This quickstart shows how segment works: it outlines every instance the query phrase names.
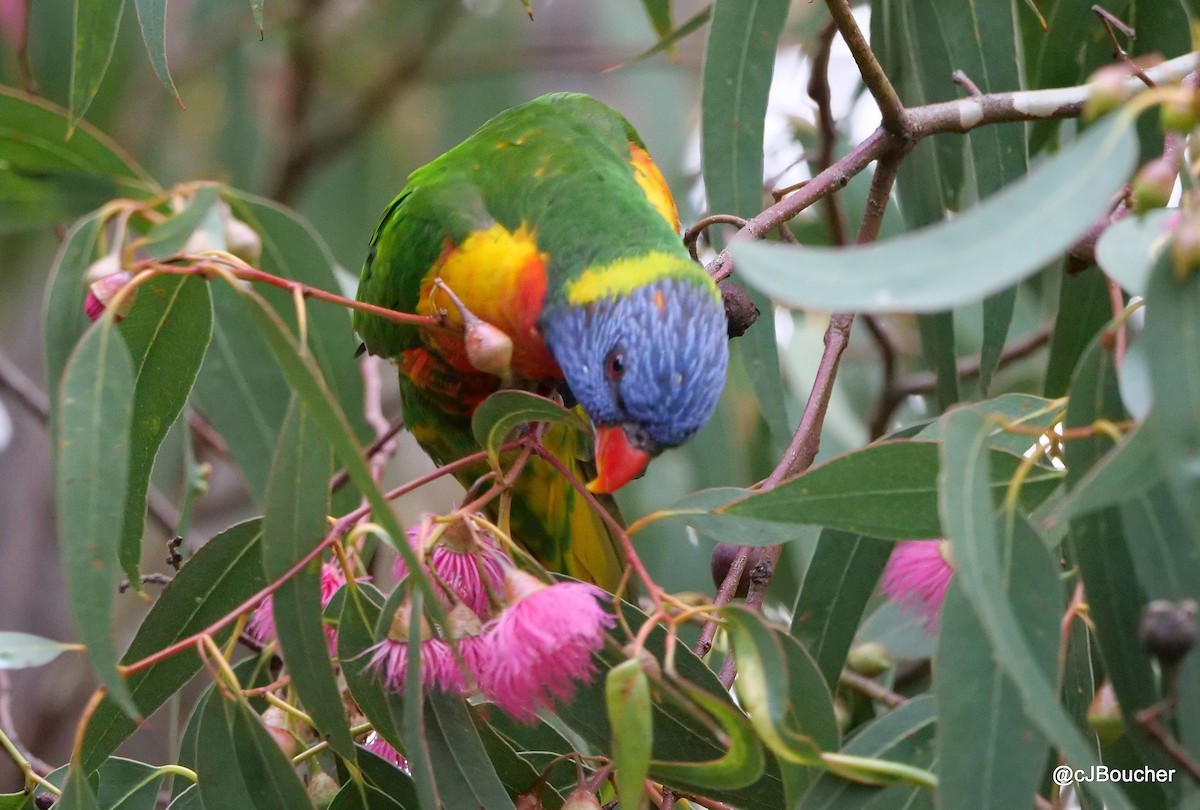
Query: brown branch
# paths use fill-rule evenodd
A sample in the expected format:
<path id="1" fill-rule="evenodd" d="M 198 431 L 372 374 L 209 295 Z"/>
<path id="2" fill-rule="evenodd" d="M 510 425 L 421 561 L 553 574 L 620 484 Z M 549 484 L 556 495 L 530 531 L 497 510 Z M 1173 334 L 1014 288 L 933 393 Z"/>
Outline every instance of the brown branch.
<path id="1" fill-rule="evenodd" d="M 329 161 L 355 142 L 359 136 L 389 110 L 395 101 L 426 69 L 430 57 L 453 28 L 453 22 L 460 12 L 462 4 L 454 2 L 438 3 L 422 35 L 411 46 L 397 48 L 395 58 L 359 97 L 350 110 L 335 118 L 336 122 L 326 129 L 298 141 L 287 155 L 273 194 L 274 198 L 285 201 L 293 197 L 308 174 L 316 167 Z"/>
<path id="2" fill-rule="evenodd" d="M 364 451 L 364 459 L 370 460 L 404 429 L 404 421 L 401 416 L 391 424 L 386 431 L 377 437 Z M 349 482 L 349 472 L 343 467 L 331 480 L 330 488 L 332 492 L 336 492 Z"/>
<path id="3" fill-rule="evenodd" d="M 1173 710 L 1173 699 L 1168 699 L 1136 712 L 1135 720 L 1145 733 L 1153 739 L 1196 783 L 1200 785 L 1200 763 L 1194 760 L 1169 730 L 1160 722 L 1159 718 Z"/>
<path id="4" fill-rule="evenodd" d="M 725 224 L 734 225 L 742 229 L 747 225 L 747 220 L 736 215 L 719 213 L 706 216 L 687 229 L 684 233 L 682 239 L 693 259 L 699 260 L 697 245 L 700 237 L 712 224 Z"/>
<path id="5" fill-rule="evenodd" d="M 16 401 L 41 422 L 46 424 L 49 414 L 49 404 L 48 397 L 35 382 L 31 379 L 12 361 L 0 352 L 0 389 L 5 389 L 12 393 Z"/>
<path id="6" fill-rule="evenodd" d="M 1094 5 L 1090 8 L 1099 18 L 1103 25 L 1112 47 L 1113 57 L 1125 64 L 1132 74 L 1136 76 L 1148 87 L 1154 87 L 1155 83 L 1131 57 L 1118 41 L 1114 29 L 1118 29 L 1128 37 L 1133 39 L 1136 35 L 1135 30 L 1115 15 L 1098 5 Z"/>
<path id="7" fill-rule="evenodd" d="M 883 129 L 895 135 L 906 135 L 909 128 L 907 113 L 894 88 L 875 56 L 854 17 L 849 0 L 826 0 L 832 18 L 846 43 L 858 67 L 864 83 L 880 108 Z"/>

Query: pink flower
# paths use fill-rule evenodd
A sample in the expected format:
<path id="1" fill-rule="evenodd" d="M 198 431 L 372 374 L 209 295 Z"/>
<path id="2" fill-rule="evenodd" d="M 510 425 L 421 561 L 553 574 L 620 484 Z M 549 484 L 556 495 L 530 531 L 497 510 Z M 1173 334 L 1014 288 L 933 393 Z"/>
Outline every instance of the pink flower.
<path id="1" fill-rule="evenodd" d="M 511 563 L 507 556 L 493 545 L 490 537 L 483 535 L 489 546 L 482 549 L 464 522 L 448 525 L 429 552 L 427 545 L 432 524 L 427 520 L 407 530 L 408 540 L 417 556 L 424 558 L 438 579 L 459 599 L 478 615 L 485 618 L 491 614 L 492 595 L 502 592 L 504 571 Z M 392 571 L 398 579 L 407 575 L 408 569 L 404 559 L 400 557 Z M 443 603 L 450 608 L 450 598 L 443 598 Z M 439 595 L 446 596 L 435 580 Z"/>
<path id="2" fill-rule="evenodd" d="M 480 685 L 485 696 L 520 722 L 533 722 L 539 709 L 552 706 L 555 700 L 567 702 L 573 696 L 577 682 L 589 682 L 597 672 L 592 657 L 603 645 L 605 630 L 614 626 L 615 617 L 604 610 L 600 602 L 608 596 L 596 586 L 575 582 L 564 582 L 547 586 L 528 573 L 512 568 L 505 573 L 506 609 L 485 627 L 486 659 L 479 673 Z"/>
<path id="3" fill-rule="evenodd" d="M 408 762 L 399 752 L 377 733 L 372 731 L 364 744 L 365 748 L 377 756 L 391 763 L 406 773 L 410 772 Z"/>
<path id="4" fill-rule="evenodd" d="M 369 665 L 381 674 L 385 686 L 398 693 L 405 692 L 410 647 L 409 628 L 411 609 L 407 601 L 397 609 L 387 638 L 366 650 L 371 654 Z M 463 693 L 466 689 L 464 678 L 452 649 L 445 641 L 434 637 L 429 624 L 422 618 L 419 645 L 421 685 L 423 689 L 436 689 L 447 692 Z"/>
<path id="5" fill-rule="evenodd" d="M 246 630 L 249 635 L 265 645 L 276 638 L 276 627 L 273 612 L 273 599 L 269 596 L 258 605 L 247 624 Z M 327 562 L 322 565 L 320 579 L 321 607 L 325 608 L 336 592 L 346 581 L 345 575 L 340 566 L 332 562 Z M 334 655 L 336 635 L 333 628 L 326 626 L 325 632 L 330 644 L 331 655 Z"/>
<path id="6" fill-rule="evenodd" d="M 921 618 L 927 631 L 931 634 L 936 633 L 939 625 L 938 615 L 950 580 L 954 572 L 951 542 L 944 540 L 903 541 L 894 548 L 883 575 L 881 587 L 889 599 L 908 611 L 917 613 Z"/>

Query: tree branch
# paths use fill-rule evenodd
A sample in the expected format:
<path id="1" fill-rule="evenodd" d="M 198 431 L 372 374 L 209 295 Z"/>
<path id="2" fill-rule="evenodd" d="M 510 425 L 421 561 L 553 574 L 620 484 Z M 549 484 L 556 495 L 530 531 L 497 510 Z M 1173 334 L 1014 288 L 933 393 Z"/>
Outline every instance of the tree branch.
<path id="1" fill-rule="evenodd" d="M 910 127 L 906 111 L 896 91 L 880 65 L 855 19 L 849 0 L 826 0 L 833 20 L 850 50 L 866 86 L 880 108 L 883 129 L 895 135 L 906 136 Z"/>
<path id="2" fill-rule="evenodd" d="M 49 412 L 49 404 L 47 396 L 14 362 L 5 355 L 0 352 L 0 389 L 4 389 L 12 393 L 17 402 L 43 423 L 47 423 Z"/>

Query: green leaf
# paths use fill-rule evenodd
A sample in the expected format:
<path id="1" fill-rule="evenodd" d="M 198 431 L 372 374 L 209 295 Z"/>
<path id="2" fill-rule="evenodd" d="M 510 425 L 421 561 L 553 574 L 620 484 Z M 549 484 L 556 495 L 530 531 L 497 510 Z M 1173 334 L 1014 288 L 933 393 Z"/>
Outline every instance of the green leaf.
<path id="1" fill-rule="evenodd" d="M 498 464 L 500 447 L 513 430 L 526 423 L 539 422 L 554 424 L 562 423 L 582 431 L 585 427 L 573 412 L 546 398 L 529 392 L 511 390 L 498 392 L 490 396 L 476 408 L 471 420 L 472 432 L 478 445 L 487 450 L 493 464 Z"/>
<path id="2" fill-rule="evenodd" d="M 1162 481 L 1152 439 L 1144 423 L 1130 431 L 1121 442 L 1095 461 L 1076 482 L 1068 496 L 1055 511 L 1055 516 L 1071 519 L 1142 496 L 1150 489 Z"/>
<path id="3" fill-rule="evenodd" d="M 1132 557 L 1142 554 L 1141 546 L 1132 549 L 1125 536 L 1119 509 L 1111 506 L 1071 519 L 1067 547 L 1070 559 L 1079 568 L 1087 591 L 1089 611 L 1095 638 L 1135 747 L 1143 757 L 1157 749 L 1133 719 L 1137 711 L 1158 702 L 1158 691 L 1151 663 L 1141 648 L 1137 633 L 1142 607 L 1147 599 L 1135 575 Z M 1102 418 L 1117 421 L 1126 418 L 1118 388 L 1111 347 L 1106 346 L 1103 335 L 1097 335 L 1080 361 L 1071 388 L 1071 397 L 1063 427 L 1076 429 Z M 1112 444 L 1108 436 L 1094 436 L 1076 439 L 1066 444 L 1064 456 L 1068 469 L 1068 483 L 1079 489 L 1086 473 L 1098 465 Z"/>
<path id="4" fill-rule="evenodd" d="M 1012 57 L 1020 36 L 1016 4 L 1008 0 L 977 0 L 958 7 L 947 6 L 935 0 L 921 0 L 937 23 L 947 47 L 951 62 L 973 80 L 983 94 L 1026 89 L 1020 61 Z M 967 135 L 978 198 L 983 200 L 1025 175 L 1028 169 L 1024 123 L 1010 123 L 977 128 Z M 1012 287 L 989 296 L 983 304 L 983 328 L 979 380 L 981 392 L 986 394 L 1002 353 L 1012 318 L 1017 289 Z M 950 80 L 950 75 L 941 76 L 943 84 Z M 953 91 L 943 86 L 943 94 Z"/>
<path id="5" fill-rule="evenodd" d="M 476 806 L 503 810 L 515 806 L 496 773 L 462 698 L 432 690 L 426 697 L 425 726 L 426 740 L 440 792 L 447 806 Z M 461 791 L 470 804 L 462 804 L 452 800 Z"/>
<path id="6" fill-rule="evenodd" d="M 222 193 L 237 217 L 252 227 L 262 238 L 261 269 L 281 277 L 301 282 L 316 288 L 337 292 L 341 288 L 335 270 L 337 262 L 317 230 L 297 213 L 273 201 L 223 186 Z M 350 325 L 350 312 L 346 307 L 315 301 L 307 310 L 309 348 L 329 387 L 337 399 L 354 434 L 360 441 L 375 438 L 365 422 L 361 370 L 355 356 L 358 345 Z M 262 288 L 260 294 L 294 331 L 296 322 L 294 300 L 289 292 L 272 287 Z"/>
<path id="7" fill-rule="evenodd" d="M 105 761 L 98 770 L 99 786 L 95 796 L 102 810 L 154 810 L 157 806 L 159 788 L 165 775 L 156 767 L 130 759 L 114 757 Z"/>
<path id="8" fill-rule="evenodd" d="M 823 530 L 808 567 L 792 613 L 790 632 L 811 654 L 830 689 L 836 689 L 848 653 L 870 597 L 891 553 L 892 545 L 886 541 L 832 529 Z"/>
<path id="9" fill-rule="evenodd" d="M 86 776 L 78 766 L 70 768 L 67 774 L 67 778 L 60 797 L 53 805 L 57 810 L 101 810 L 101 807 Z"/>
<path id="10" fill-rule="evenodd" d="M 132 663 L 206 628 L 240 605 L 265 586 L 260 555 L 261 522 L 255 519 L 234 526 L 205 543 L 186 563 L 158 598 L 142 623 L 123 659 L 126 664 Z M 194 651 L 186 650 L 128 677 L 128 687 L 141 713 L 148 716 L 187 683 L 202 666 Z M 107 696 L 90 719 L 83 741 L 83 764 L 90 772 L 137 729 L 134 723 Z M 230 627 L 214 636 L 219 644 L 230 635 Z"/>
<path id="11" fill-rule="evenodd" d="M 1037 642 L 1021 624 L 1004 591 L 1005 576 L 1000 539 L 996 536 L 993 504 L 988 488 L 988 465 L 986 459 L 987 422 L 982 414 L 962 409 L 945 416 L 940 499 L 948 536 L 952 540 L 957 564 L 957 581 L 973 606 L 994 652 L 994 659 L 1011 678 L 1020 695 L 1025 714 L 1057 748 L 1070 766 L 1084 768 L 1099 764 L 1091 745 L 1084 739 L 1058 701 L 1057 688 L 1048 681 L 1041 670 Z M 1093 783 L 1098 795 L 1113 809 L 1130 807 L 1123 793 L 1108 783 Z M 1007 515 L 1009 525 L 1022 524 L 1020 531 L 1032 533 L 1018 515 Z M 1047 557 L 1044 565 L 1053 567 L 1053 562 Z"/>
<path id="12" fill-rule="evenodd" d="M 891 539 L 924 539 L 944 536 L 938 508 L 939 443 L 909 440 L 881 442 L 833 459 L 769 491 L 756 493 L 718 509 L 708 520 L 731 518 L 783 523 L 820 525 L 855 533 Z M 990 466 L 989 488 L 997 500 L 1003 496 L 1023 458 L 993 450 L 986 455 Z M 1036 466 L 1027 476 L 1021 489 L 1021 503 L 1034 506 L 1058 485 L 1062 473 Z"/>
<path id="13" fill-rule="evenodd" d="M 968 304 L 1019 282 L 1065 251 L 1107 208 L 1109 196 L 1125 181 L 1133 164 L 1135 144 L 1127 114 L 1114 115 L 1088 130 L 1079 140 L 1028 175 L 952 221 L 873 245 L 841 249 L 829 249 L 745 241 L 731 246 L 739 267 L 751 284 L 789 306 L 821 310 L 930 313 Z"/>
<path id="14" fill-rule="evenodd" d="M 156 225 L 147 233 L 140 246 L 146 255 L 154 258 L 165 259 L 182 250 L 191 236 L 205 221 L 209 215 L 217 198 L 217 189 L 212 186 L 205 186 L 197 191 L 191 198 L 183 210 Z M 222 231 L 222 242 L 214 246 L 224 248 Z"/>
<path id="15" fill-rule="evenodd" d="M 779 34 L 787 18 L 788 0 L 718 0 L 714 3 L 703 68 L 701 106 L 702 167 L 708 210 L 712 213 L 725 213 L 751 217 L 763 208 L 763 145 L 765 117 Z M 761 314 L 757 323 L 737 342 L 764 418 L 778 447 L 785 446 L 790 434 L 776 344 L 773 311 L 769 301 L 752 289 L 751 298 Z"/>
<path id="16" fill-rule="evenodd" d="M 488 723 L 500 713 L 495 713 L 489 718 L 484 718 L 484 712 L 475 707 L 468 706 L 473 723 L 491 763 L 509 795 L 515 797 L 536 787 L 540 789 L 538 795 L 544 807 L 556 810 L 564 803 L 562 797 L 551 783 L 540 781 L 540 764 L 537 768 L 531 763 L 533 751 L 522 748 L 520 753 Z"/>
<path id="17" fill-rule="evenodd" d="M 1053 329 L 1043 391 L 1048 397 L 1061 397 L 1069 391 L 1070 378 L 1080 357 L 1095 334 L 1110 320 L 1112 313 L 1107 281 L 1102 274 L 1087 271 L 1074 274 L 1062 273 L 1058 308 Z"/>
<path id="18" fill-rule="evenodd" d="M 623 805 L 634 810 L 648 806 L 644 783 L 648 775 L 653 742 L 652 710 L 649 681 L 639 659 L 631 658 L 612 668 L 606 675 L 605 686 L 608 717 L 612 730 L 612 757 L 616 772 L 617 793 Z"/>
<path id="19" fill-rule="evenodd" d="M 79 645 L 61 642 L 21 632 L 0 632 L 0 670 L 10 670 L 41 666 L 54 660 L 64 651 L 79 649 Z"/>
<path id="20" fill-rule="evenodd" d="M 139 581 L 147 493 L 157 453 L 168 431 L 183 410 L 204 358 L 212 333 L 213 312 L 207 281 L 183 276 L 157 276 L 138 287 L 138 300 L 130 314 L 119 327 L 132 358 L 135 378 L 132 421 L 130 432 L 129 481 L 127 486 L 120 552 L 122 567 L 130 583 Z"/>
<path id="21" fill-rule="evenodd" d="M 991 449 L 1022 456 L 1035 444 L 1036 439 L 1027 432 L 1031 427 L 1049 432 L 1060 419 L 1064 403 L 1022 393 L 1007 393 L 985 401 L 962 406 L 985 415 L 996 424 L 990 426 L 988 433 L 988 445 Z M 941 438 L 942 424 L 940 420 L 929 423 L 914 434 L 915 439 L 936 440 Z M 1005 423 L 1022 428 L 1022 432 L 1010 431 Z"/>
<path id="22" fill-rule="evenodd" d="M 142 34 L 155 74 L 182 106 L 182 101 L 169 70 L 166 51 L 166 20 L 167 0 L 136 0 L 137 15 Z"/>
<path id="23" fill-rule="evenodd" d="M 1152 269 L 1164 254 L 1170 242 L 1172 230 L 1168 223 L 1181 215 L 1178 209 L 1161 209 L 1148 212 L 1142 215 L 1127 217 L 1106 229 L 1097 243 L 1095 248 L 1096 260 L 1105 275 L 1117 282 L 1132 295 L 1145 296 Z"/>
<path id="24" fill-rule="evenodd" d="M 218 317 L 214 321 L 212 343 L 196 382 L 194 400 L 203 414 L 224 439 L 253 497 L 260 503 L 264 502 L 272 459 L 291 393 L 287 383 L 248 311 L 241 305 L 238 294 L 223 283 L 217 281 L 210 290 Z"/>
<path id="25" fill-rule="evenodd" d="M 789 806 L 796 805 L 821 764 L 821 752 L 838 750 L 839 736 L 830 690 L 814 660 L 796 640 L 770 628 L 758 615 L 740 608 L 726 608 L 721 612 L 727 623 L 738 665 L 736 685 L 740 703 L 763 742 L 779 759 Z"/>
<path id="26" fill-rule="evenodd" d="M 404 806 L 400 804 L 383 792 L 368 785 L 358 785 L 352 781 L 345 784 L 329 805 L 328 810 L 404 810 Z"/>
<path id="27" fill-rule="evenodd" d="M 126 0 L 75 0 L 73 34 L 72 63 L 69 106 L 71 129 L 83 117 L 95 97 L 113 54 Z"/>
<path id="28" fill-rule="evenodd" d="M 672 25 L 671 0 L 642 0 L 644 8 L 656 33 L 660 39 L 664 37 L 671 31 Z"/>
<path id="29" fill-rule="evenodd" d="M 88 290 L 84 280 L 85 272 L 94 259 L 101 234 L 101 218 L 98 212 L 76 222 L 67 234 L 57 255 L 50 273 L 43 316 L 44 345 L 47 386 L 50 402 L 52 434 L 57 430 L 60 406 L 59 386 L 72 353 L 91 324 L 85 313 L 84 306 Z"/>
<path id="30" fill-rule="evenodd" d="M 33 227 L 82 215 L 117 197 L 145 198 L 158 191 L 156 183 L 112 141 L 85 122 L 79 122 L 68 140 L 68 111 L 17 89 L 0 87 L 0 153 L 6 158 L 0 164 L 0 231 Z"/>
<path id="31" fill-rule="evenodd" d="M 673 51 L 678 43 L 708 22 L 712 14 L 712 6 L 708 5 L 673 30 L 662 35 L 657 43 L 648 49 L 631 58 L 605 69 L 606 73 L 631 66 L 665 51 Z"/>
<path id="32" fill-rule="evenodd" d="M 32 795 L 23 792 L 12 794 L 0 794 L 0 810 L 34 810 L 33 800 Z"/>
<path id="33" fill-rule="evenodd" d="M 1191 272 L 1181 279 L 1174 273 L 1169 258 L 1163 255 L 1154 266 L 1146 294 L 1147 316 L 1143 337 L 1154 394 L 1155 417 L 1147 425 L 1156 447 L 1161 466 L 1177 504 L 1191 527 L 1192 553 L 1200 554 L 1200 393 L 1200 275 Z"/>
<path id="34" fill-rule="evenodd" d="M 370 666 L 371 655 L 368 651 L 375 643 L 373 629 L 381 614 L 382 596 L 371 584 L 362 583 L 342 588 L 331 601 L 327 609 L 338 616 L 337 634 L 338 656 L 350 695 L 373 726 L 376 733 L 398 751 L 404 752 L 406 748 L 395 720 L 403 711 L 403 702 L 400 696 L 384 688 L 380 674 Z"/>
<path id="35" fill-rule="evenodd" d="M 913 699 L 866 725 L 843 747 L 842 754 L 850 757 L 883 760 L 920 768 L 928 768 L 934 761 L 937 704 L 933 695 L 924 695 Z M 800 810 L 814 810 L 830 808 L 877 807 L 881 796 L 890 790 L 906 794 L 909 802 L 921 806 L 921 795 L 928 795 L 926 789 L 903 786 L 881 789 L 845 779 L 827 772 L 815 781 L 799 806 Z"/>
<path id="36" fill-rule="evenodd" d="M 684 682 L 657 680 L 651 689 L 654 733 L 650 778 L 738 806 L 755 807 L 777 807 L 783 802 L 783 789 L 774 760 L 763 761 L 764 753 L 747 719 L 735 706 L 714 673 L 684 646 L 675 645 L 675 669 Z M 556 713 L 568 727 L 600 751 L 612 751 L 612 729 L 609 722 L 603 675 L 628 657 L 614 650 L 603 651 L 600 676 L 594 683 L 581 684 L 572 702 L 558 706 Z M 658 626 L 648 636 L 645 648 L 661 662 L 665 649 L 666 633 Z M 640 626 L 648 617 L 629 604 L 622 603 L 623 614 L 630 626 Z"/>
<path id="37" fill-rule="evenodd" d="M 192 785 L 176 796 L 168 806 L 167 810 L 205 810 L 201 798 L 199 789 L 197 785 Z"/>
<path id="38" fill-rule="evenodd" d="M 281 432 L 268 487 L 263 522 L 263 567 L 268 580 L 283 576 L 323 538 L 330 497 L 329 482 L 332 464 L 330 449 L 308 407 L 294 399 Z M 276 632 L 292 683 L 318 730 L 326 737 L 334 751 L 353 762 L 355 751 L 340 693 L 329 658 L 329 644 L 321 618 L 321 558 L 316 558 L 301 573 L 284 583 L 272 598 Z"/>
<path id="39" fill-rule="evenodd" d="M 391 763 L 362 746 L 357 746 L 357 757 L 359 765 L 366 780 L 401 806 L 415 808 L 418 804 L 418 798 L 411 777 Z"/>
<path id="40" fill-rule="evenodd" d="M 122 709 L 132 717 L 138 714 L 124 679 L 118 674 L 112 613 L 117 589 L 121 527 L 130 453 L 130 436 L 134 381 L 131 359 L 110 317 L 104 317 L 89 330 L 68 361 L 61 389 L 58 443 L 55 470 L 59 533 L 71 615 L 77 634 L 87 646 L 92 667 Z"/>
<path id="41" fill-rule="evenodd" d="M 958 584 L 951 580 L 940 615 L 941 620 L 935 664 L 937 675 L 935 682 L 939 711 L 937 746 L 938 800 L 945 807 L 1009 808 L 1032 805 L 1049 749 L 1044 737 L 1025 716 L 1019 693 L 1003 669 L 998 668 L 983 628 Z M 1052 683 L 1056 678 L 1057 630 L 1061 605 L 1061 587 L 1053 564 L 1047 564 L 1047 550 L 1031 531 L 1015 536 L 1013 545 L 1007 552 L 1005 589 L 1024 630 L 1036 643 L 1042 674 Z M 1022 565 L 1027 557 L 1033 564 Z"/>
<path id="42" fill-rule="evenodd" d="M 230 700 L 217 693 L 207 701 L 200 723 L 197 740 L 197 769 L 201 799 L 206 807 L 255 808 L 259 810 L 297 810 L 313 807 L 290 762 L 253 711 L 241 700 Z"/>

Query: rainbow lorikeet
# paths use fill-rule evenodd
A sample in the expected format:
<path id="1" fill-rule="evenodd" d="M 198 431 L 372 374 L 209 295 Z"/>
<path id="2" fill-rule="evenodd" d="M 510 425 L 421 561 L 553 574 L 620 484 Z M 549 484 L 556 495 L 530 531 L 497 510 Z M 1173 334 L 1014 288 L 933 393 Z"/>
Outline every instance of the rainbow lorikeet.
<path id="1" fill-rule="evenodd" d="M 499 114 L 461 144 L 410 175 L 407 184 L 386 210 L 372 238 L 357 293 L 359 300 L 399 311 L 445 315 L 445 328 L 417 328 L 356 311 L 353 324 L 370 352 L 398 362 L 405 424 L 438 464 L 478 451 L 469 426 L 475 407 L 505 382 L 544 392 L 565 382 L 564 396 L 577 402 L 595 427 L 595 453 L 588 434 L 558 425 L 542 441 L 571 470 L 586 480 L 593 456 L 596 476 L 588 486 L 614 510 L 609 494 L 641 473 L 652 456 L 691 438 L 713 414 L 724 383 L 728 355 L 724 309 L 718 288 L 682 246 L 676 208 L 663 178 L 631 124 L 613 110 L 586 95 L 554 93 Z M 546 567 L 613 589 L 623 568 L 608 529 L 549 463 L 534 457 L 513 485 L 512 532 Z M 488 374 L 472 364 L 464 345 L 463 315 L 456 297 L 466 310 L 507 334 L 512 342 L 511 366 Z M 458 475 L 467 486 L 488 469 L 482 465 Z"/>

